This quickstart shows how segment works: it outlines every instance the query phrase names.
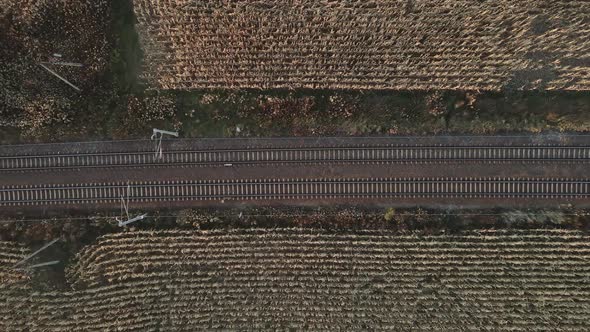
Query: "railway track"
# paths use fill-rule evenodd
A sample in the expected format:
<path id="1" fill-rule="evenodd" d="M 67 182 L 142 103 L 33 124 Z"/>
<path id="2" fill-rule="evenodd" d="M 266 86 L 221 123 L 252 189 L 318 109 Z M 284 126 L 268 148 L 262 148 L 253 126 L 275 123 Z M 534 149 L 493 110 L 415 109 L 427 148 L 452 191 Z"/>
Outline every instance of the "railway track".
<path id="1" fill-rule="evenodd" d="M 355 163 L 392 163 L 411 162 L 420 163 L 453 162 L 545 162 L 590 162 L 590 147 L 582 146 L 431 146 L 361 146 L 359 147 L 325 147 L 229 149 L 213 150 L 192 150 L 164 151 L 160 158 L 152 151 L 130 152 L 32 155 L 14 155 L 0 156 L 0 171 L 14 171 L 93 168 L 186 166 L 223 166 L 269 164 Z"/>
<path id="2" fill-rule="evenodd" d="M 522 179 L 518 178 L 365 178 L 363 179 L 275 179 L 179 181 L 120 183 L 107 183 L 72 185 L 49 185 L 0 187 L 0 206 L 64 205 L 107 204 L 119 204 L 121 198 L 128 198 L 130 202 L 210 201 L 219 201 L 232 200 L 241 201 L 264 200 L 307 200 L 347 198 L 380 198 L 425 197 L 442 198 L 446 197 L 479 198 L 498 198 L 577 199 L 590 197 L 590 179 L 581 180 L 549 178 Z"/>

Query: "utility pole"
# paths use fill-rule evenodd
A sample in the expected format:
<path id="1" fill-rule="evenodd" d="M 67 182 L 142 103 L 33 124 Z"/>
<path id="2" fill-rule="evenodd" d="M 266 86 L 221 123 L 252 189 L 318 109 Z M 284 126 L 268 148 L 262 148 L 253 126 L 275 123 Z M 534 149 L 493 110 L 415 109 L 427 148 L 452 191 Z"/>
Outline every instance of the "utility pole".
<path id="1" fill-rule="evenodd" d="M 54 71 L 49 68 L 42 63 L 38 64 L 50 73 L 58 78 L 67 84 L 74 89 L 79 92 L 81 91 L 80 88 L 79 88 L 70 82 L 66 79 L 61 76 Z"/>
<path id="2" fill-rule="evenodd" d="M 48 67 L 48 65 L 64 66 L 77 67 L 83 67 L 83 64 L 73 62 L 61 61 L 62 55 L 58 53 L 54 53 L 48 62 L 40 62 L 39 65 L 51 74 L 59 79 L 64 82 L 78 92 L 82 91 L 81 89 L 60 75 L 55 71 Z"/>
<path id="3" fill-rule="evenodd" d="M 34 252 L 15 264 L 12 268 L 16 268 L 20 265 L 24 263 L 44 250 L 55 243 L 60 239 L 58 238 L 57 238 L 46 244 L 42 247 Z M 53 264 L 43 263 L 41 264 L 36 264 L 39 266 L 51 265 Z M 34 265 L 33 267 L 38 267 Z M 53 262 L 48 262 L 51 263 Z"/>
<path id="4" fill-rule="evenodd" d="M 83 64 L 79 63 L 67 62 L 41 62 L 41 64 L 48 65 L 64 66 L 79 67 L 83 67 Z"/>
<path id="5" fill-rule="evenodd" d="M 28 269 L 32 269 L 42 267 L 54 265 L 58 264 L 61 262 L 58 260 L 53 260 L 55 261 L 50 261 L 33 265 L 27 267 Z"/>

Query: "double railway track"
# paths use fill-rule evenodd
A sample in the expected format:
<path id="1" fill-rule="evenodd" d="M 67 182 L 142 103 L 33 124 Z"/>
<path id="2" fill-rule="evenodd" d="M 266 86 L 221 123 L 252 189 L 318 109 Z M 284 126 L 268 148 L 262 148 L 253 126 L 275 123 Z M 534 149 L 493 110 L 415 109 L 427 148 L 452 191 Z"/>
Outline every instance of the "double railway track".
<path id="1" fill-rule="evenodd" d="M 590 162 L 590 147 L 584 146 L 359 146 L 355 147 L 347 146 L 340 147 L 328 146 L 327 147 L 275 148 L 210 149 L 200 150 L 173 150 L 163 152 L 159 158 L 153 151 L 131 152 L 107 152 L 71 154 L 63 153 L 31 155 L 8 155 L 0 156 L 0 171 L 58 170 L 63 169 L 134 167 L 195 166 L 224 166 L 274 164 L 361 163 L 367 164 L 376 163 L 433 163 L 466 162 L 494 163 L 499 162 Z"/>
<path id="2" fill-rule="evenodd" d="M 239 201 L 266 200 L 312 200 L 380 198 L 404 198 L 408 197 L 439 198 L 498 198 L 577 199 L 590 197 L 590 180 L 546 178 L 521 179 L 517 178 L 357 178 L 355 179 L 282 179 L 175 181 L 120 183 L 105 183 L 78 185 L 30 186 L 16 186 L 0 189 L 0 206 L 64 205 L 105 204 L 118 204 L 123 196 L 131 202 L 210 201 L 232 200 Z"/>
<path id="3" fill-rule="evenodd" d="M 580 138 L 564 140 L 571 142 L 560 144 L 557 140 L 534 143 L 534 139 L 516 141 L 505 145 L 508 138 L 487 140 L 479 138 L 472 146 L 457 139 L 442 140 L 439 146 L 432 137 L 423 141 L 406 139 L 401 144 L 383 139 L 357 141 L 344 139 L 289 141 L 284 140 L 197 142 L 165 142 L 162 154 L 156 154 L 150 141 L 78 144 L 35 147 L 21 146 L 8 148 L 0 157 L 0 176 L 10 179 L 11 186 L 0 183 L 0 207 L 91 206 L 99 204 L 116 207 L 123 198 L 155 207 L 164 206 L 167 202 L 274 201 L 328 201 L 332 199 L 368 199 L 427 198 L 442 202 L 447 198 L 472 199 L 526 199 L 545 200 L 549 203 L 570 201 L 587 202 L 590 197 L 590 179 L 579 166 L 590 162 L 590 146 Z M 165 172 L 138 172 L 136 178 L 134 168 L 179 167 L 201 167 L 250 166 L 229 171 L 211 170 L 205 172 L 170 169 Z M 379 164 L 408 164 L 409 173 L 405 174 L 405 166 L 397 167 L 402 173 L 393 173 L 382 167 L 371 167 Z M 338 164 L 338 176 L 324 175 L 325 168 L 312 165 Z M 461 177 L 451 177 L 456 164 L 479 164 L 472 173 L 469 166 L 461 166 Z M 279 168 L 292 165 L 311 166 L 301 168 L 301 178 L 292 178 L 298 175 L 298 168 L 285 168 L 288 172 L 282 172 Z M 261 174 L 254 168 L 276 164 L 276 169 Z M 19 175 L 17 182 L 11 178 L 14 172 L 31 173 L 31 177 Z M 529 166 L 535 164 L 535 177 L 527 177 Z M 491 177 L 478 177 L 478 172 L 487 168 L 494 170 L 485 172 Z M 356 178 L 363 166 L 367 172 L 364 178 Z M 50 171 L 38 177 L 32 175 L 38 171 Z M 56 185 L 36 184 L 44 179 Z M 513 168 L 518 176 L 506 177 Z M 355 165 L 352 172 L 347 176 L 348 165 Z M 441 164 L 441 170 L 426 164 Z M 281 178 L 281 174 L 290 174 L 288 178 Z M 129 176 L 137 181 L 127 182 Z M 127 168 L 125 172 L 112 171 Z M 77 172 L 87 168 L 87 173 Z M 101 182 L 106 178 L 112 182 Z M 307 174 L 311 170 L 317 173 Z"/>

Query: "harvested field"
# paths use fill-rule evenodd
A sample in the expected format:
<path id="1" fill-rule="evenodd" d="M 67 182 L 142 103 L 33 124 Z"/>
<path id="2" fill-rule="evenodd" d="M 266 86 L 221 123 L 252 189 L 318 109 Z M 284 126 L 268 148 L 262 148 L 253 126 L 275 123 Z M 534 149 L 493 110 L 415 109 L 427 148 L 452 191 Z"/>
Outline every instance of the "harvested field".
<path id="1" fill-rule="evenodd" d="M 137 27 L 145 53 L 145 79 L 155 89 L 250 88 L 379 89 L 429 90 L 434 89 L 479 90 L 589 90 L 590 44 L 590 3 L 586 1 L 532 1 L 382 0 L 307 0 L 303 1 L 269 0 L 262 1 L 242 0 L 237 1 L 135 0 L 134 4 L 139 23 Z"/>
<path id="2" fill-rule="evenodd" d="M 0 289 L 7 287 L 13 286 L 27 280 L 27 276 L 24 272 L 12 269 L 16 263 L 25 258 L 28 252 L 26 248 L 16 245 L 15 243 L 0 241 Z"/>
<path id="3" fill-rule="evenodd" d="M 190 231 L 160 231 L 136 232 L 107 235 L 79 254 L 77 263 L 68 272 L 70 280 L 78 290 L 37 294 L 31 297 L 3 289 L 5 301 L 0 302 L 1 326 L 4 330 L 157 330 L 240 329 L 271 330 L 292 328 L 304 330 L 338 329 L 343 330 L 382 329 L 456 330 L 459 325 L 465 330 L 508 330 L 515 331 L 546 330 L 579 331 L 589 328 L 590 285 L 589 280 L 590 237 L 579 232 L 559 230 L 497 231 L 492 230 L 433 236 L 370 231 L 351 233 L 329 233 L 317 230 L 284 229 L 198 232 Z"/>

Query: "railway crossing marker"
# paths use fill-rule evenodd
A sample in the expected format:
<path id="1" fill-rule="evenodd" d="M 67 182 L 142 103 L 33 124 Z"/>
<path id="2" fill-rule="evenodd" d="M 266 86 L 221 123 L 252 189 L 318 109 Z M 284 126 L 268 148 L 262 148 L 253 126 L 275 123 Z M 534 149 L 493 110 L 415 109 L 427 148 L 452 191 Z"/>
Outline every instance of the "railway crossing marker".
<path id="1" fill-rule="evenodd" d="M 136 221 L 143 220 L 146 216 L 147 218 L 147 214 L 138 215 L 138 216 L 132 218 L 130 217 L 128 208 L 129 204 L 130 189 L 130 185 L 128 183 L 127 188 L 126 195 L 125 199 L 122 195 L 120 198 L 121 200 L 121 219 L 117 218 L 115 218 L 117 221 L 119 226 L 122 227 L 132 223 Z M 123 211 L 125 212 L 126 219 L 124 222 L 124 218 Z"/>
<path id="2" fill-rule="evenodd" d="M 155 157 L 157 160 L 161 159 L 163 155 L 162 146 L 162 140 L 164 136 L 164 135 L 168 135 L 176 137 L 179 137 L 179 133 L 170 131 L 162 130 L 154 128 L 153 129 L 153 133 L 150 139 L 152 140 L 157 139 L 158 141 L 156 145 L 156 148 Z"/>

